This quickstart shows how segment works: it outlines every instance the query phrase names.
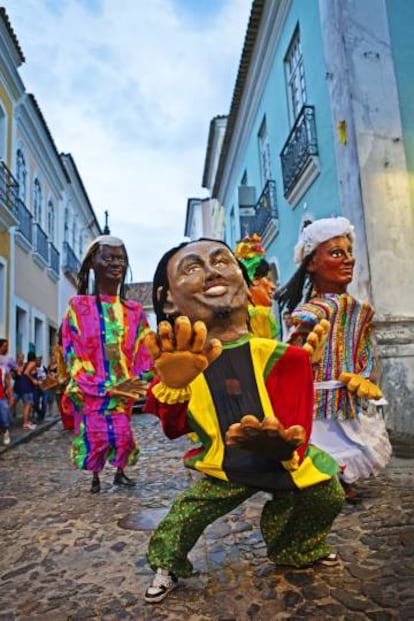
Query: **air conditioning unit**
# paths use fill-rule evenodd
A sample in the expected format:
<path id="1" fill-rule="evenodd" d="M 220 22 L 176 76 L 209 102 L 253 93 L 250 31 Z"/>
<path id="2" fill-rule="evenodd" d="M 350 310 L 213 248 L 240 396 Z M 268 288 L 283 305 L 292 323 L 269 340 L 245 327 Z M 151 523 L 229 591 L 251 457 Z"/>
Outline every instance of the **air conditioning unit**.
<path id="1" fill-rule="evenodd" d="M 256 186 L 251 186 L 243 185 L 238 187 L 238 194 L 239 212 L 241 217 L 252 217 L 255 215 L 256 195 Z"/>

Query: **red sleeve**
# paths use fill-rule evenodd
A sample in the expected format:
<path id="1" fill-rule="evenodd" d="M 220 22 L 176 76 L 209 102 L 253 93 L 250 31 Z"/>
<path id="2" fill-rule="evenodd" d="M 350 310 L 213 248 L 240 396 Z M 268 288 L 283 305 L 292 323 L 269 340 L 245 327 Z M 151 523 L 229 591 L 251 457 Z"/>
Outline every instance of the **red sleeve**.
<path id="1" fill-rule="evenodd" d="M 298 450 L 299 455 L 302 459 L 310 438 L 313 416 L 314 391 L 312 367 L 308 353 L 299 347 L 289 346 L 281 358 L 276 361 L 266 380 L 266 387 L 272 403 L 275 415 L 283 424 L 287 428 L 293 425 L 302 425 L 306 432 L 306 441 Z"/>
<path id="2" fill-rule="evenodd" d="M 187 420 L 188 402 L 170 405 L 162 403 L 156 399 L 151 389 L 160 381 L 157 377 L 151 384 L 148 392 L 147 399 L 142 412 L 153 414 L 159 418 L 164 432 L 168 438 L 173 439 L 191 432 L 192 431 L 188 425 Z"/>

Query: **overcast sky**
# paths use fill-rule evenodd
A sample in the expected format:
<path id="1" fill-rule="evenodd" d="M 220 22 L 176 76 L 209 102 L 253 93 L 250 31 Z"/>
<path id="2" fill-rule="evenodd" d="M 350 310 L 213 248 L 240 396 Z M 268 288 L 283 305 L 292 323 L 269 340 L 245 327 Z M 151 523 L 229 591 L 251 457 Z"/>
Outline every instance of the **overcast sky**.
<path id="1" fill-rule="evenodd" d="M 26 59 L 20 72 L 27 90 L 35 95 L 59 151 L 72 153 L 99 221 L 104 224 L 104 211 L 109 210 L 111 232 L 124 240 L 130 257 L 134 281 L 151 280 L 157 261 L 165 250 L 183 240 L 187 198 L 207 195 L 201 184 L 210 121 L 216 114 L 228 114 L 252 1 L 248 0 L 5 0 L 3 2 Z"/>

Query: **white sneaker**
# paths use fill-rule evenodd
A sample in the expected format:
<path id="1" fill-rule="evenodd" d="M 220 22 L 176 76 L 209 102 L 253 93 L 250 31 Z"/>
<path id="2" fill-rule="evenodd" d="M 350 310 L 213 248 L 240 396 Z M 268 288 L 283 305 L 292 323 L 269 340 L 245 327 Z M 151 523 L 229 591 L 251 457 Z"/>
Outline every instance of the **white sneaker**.
<path id="1" fill-rule="evenodd" d="M 171 572 L 159 568 L 156 572 L 150 587 L 148 587 L 145 593 L 145 601 L 151 603 L 156 603 L 160 602 L 173 590 L 178 586 L 178 580 Z"/>
<path id="2" fill-rule="evenodd" d="M 3 444 L 5 445 L 9 445 L 11 441 L 10 434 L 8 430 L 7 429 L 4 433 L 3 438 Z"/>

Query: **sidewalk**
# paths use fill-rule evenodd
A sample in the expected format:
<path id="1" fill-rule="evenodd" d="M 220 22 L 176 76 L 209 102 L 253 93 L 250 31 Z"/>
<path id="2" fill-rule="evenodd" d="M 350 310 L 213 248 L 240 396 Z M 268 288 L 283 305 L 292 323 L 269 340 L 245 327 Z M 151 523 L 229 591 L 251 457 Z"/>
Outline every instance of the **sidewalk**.
<path id="1" fill-rule="evenodd" d="M 22 425 L 21 408 L 20 406 L 16 415 L 11 417 L 11 425 L 9 430 L 11 439 L 10 445 L 4 445 L 2 442 L 2 436 L 0 436 L 0 455 L 4 452 L 22 443 L 27 442 L 38 435 L 42 433 L 60 421 L 60 417 L 55 408 L 52 414 L 47 414 L 44 420 L 41 422 L 36 423 L 36 429 L 32 430 L 24 430 Z"/>

